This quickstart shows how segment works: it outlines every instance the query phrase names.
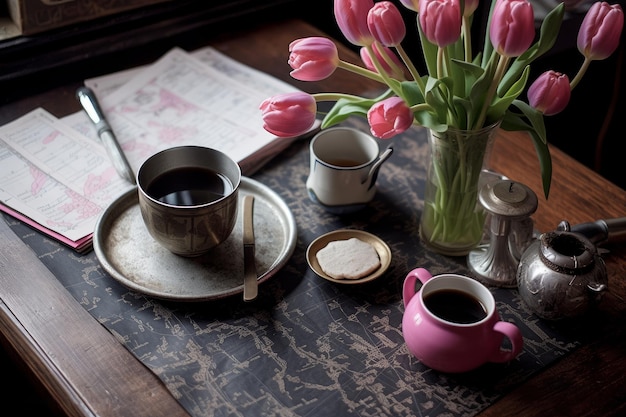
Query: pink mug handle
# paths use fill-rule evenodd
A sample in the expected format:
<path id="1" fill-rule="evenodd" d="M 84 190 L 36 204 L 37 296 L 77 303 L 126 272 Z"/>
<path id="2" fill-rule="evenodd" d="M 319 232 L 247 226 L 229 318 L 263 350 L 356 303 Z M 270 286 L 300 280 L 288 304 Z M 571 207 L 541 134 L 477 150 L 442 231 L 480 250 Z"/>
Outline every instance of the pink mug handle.
<path id="1" fill-rule="evenodd" d="M 508 338 L 511 343 L 511 350 L 504 350 L 501 348 L 496 352 L 494 356 L 489 359 L 490 362 L 494 362 L 501 363 L 511 361 L 521 353 L 523 345 L 523 338 L 519 329 L 515 324 L 503 321 L 499 321 L 495 323 L 494 328 L 493 327 L 494 332 L 500 333 Z"/>
<path id="2" fill-rule="evenodd" d="M 416 293 L 415 286 L 416 280 L 420 280 L 422 284 L 425 284 L 432 276 L 426 269 L 422 268 L 416 268 L 408 273 L 405 279 L 403 286 L 403 297 L 404 307 L 406 308 L 410 300 Z"/>

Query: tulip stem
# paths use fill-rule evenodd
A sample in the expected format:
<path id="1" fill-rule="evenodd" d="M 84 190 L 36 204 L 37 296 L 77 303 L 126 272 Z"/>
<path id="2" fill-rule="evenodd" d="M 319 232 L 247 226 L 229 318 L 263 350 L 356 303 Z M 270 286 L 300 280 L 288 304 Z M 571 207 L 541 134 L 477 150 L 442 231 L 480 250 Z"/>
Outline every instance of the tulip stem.
<path id="1" fill-rule="evenodd" d="M 463 16 L 462 26 L 464 43 L 465 55 L 465 62 L 472 62 L 472 57 L 471 34 L 471 24 L 468 16 Z"/>
<path id="2" fill-rule="evenodd" d="M 390 78 L 382 66 L 377 57 L 373 49 L 372 45 L 367 45 L 366 47 L 369 54 L 372 62 L 378 73 L 382 79 L 391 89 L 398 97 L 403 97 L 402 91 L 399 91 L 397 87 L 397 83 L 392 82 Z"/>
<path id="3" fill-rule="evenodd" d="M 429 104 L 425 103 L 420 103 L 422 104 L 417 104 L 410 107 L 410 109 L 413 113 L 421 111 L 428 111 L 432 110 L 432 108 Z"/>
<path id="4" fill-rule="evenodd" d="M 363 98 L 359 96 L 342 93 L 316 93 L 311 95 L 315 100 L 316 102 L 325 101 L 336 101 L 340 99 L 354 100 L 355 101 L 363 100 Z"/>
<path id="5" fill-rule="evenodd" d="M 497 54 L 498 60 L 497 67 L 492 81 L 486 94 L 481 110 L 479 117 L 476 123 L 473 127 L 473 129 L 480 129 L 483 125 L 485 123 L 488 110 L 492 102 L 498 86 L 503 77 L 506 72 L 510 58 L 501 54 Z"/>
<path id="6" fill-rule="evenodd" d="M 573 90 L 578 84 L 583 77 L 590 64 L 593 61 L 585 57 L 585 59 L 578 72 L 574 78 L 570 83 L 570 90 Z"/>
<path id="7" fill-rule="evenodd" d="M 404 67 L 399 66 L 387 53 L 383 53 L 385 54 L 381 54 L 383 59 L 388 66 L 390 67 L 391 71 L 391 75 L 399 80 L 403 81 L 406 80 L 405 71 L 404 72 Z"/>
<path id="8" fill-rule="evenodd" d="M 440 47 L 439 46 L 437 53 L 437 78 L 440 79 L 444 77 L 445 76 L 444 71 L 444 48 Z"/>
<path id="9" fill-rule="evenodd" d="M 340 60 L 338 64 L 338 67 L 365 77 L 381 83 L 386 84 L 385 80 L 378 73 L 348 62 Z"/>
<path id="10" fill-rule="evenodd" d="M 410 58 L 406 53 L 402 46 L 399 44 L 395 47 L 398 52 L 401 58 L 409 70 L 410 73 L 418 85 L 423 95 L 425 94 L 425 86 L 423 81 L 418 71 Z"/>

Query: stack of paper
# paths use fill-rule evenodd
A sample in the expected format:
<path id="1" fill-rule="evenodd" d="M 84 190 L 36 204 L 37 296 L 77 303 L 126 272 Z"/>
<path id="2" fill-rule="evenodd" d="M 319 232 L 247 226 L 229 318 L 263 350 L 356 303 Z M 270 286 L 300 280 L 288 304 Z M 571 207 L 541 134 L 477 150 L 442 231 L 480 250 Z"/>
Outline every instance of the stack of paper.
<path id="1" fill-rule="evenodd" d="M 146 158 L 163 149 L 184 145 L 201 145 L 221 150 L 240 163 L 244 175 L 250 175 L 271 158 L 291 143 L 289 139 L 276 138 L 263 129 L 259 104 L 267 97 L 284 92 L 297 91 L 294 87 L 231 59 L 211 48 L 207 48 L 191 53 L 175 48 L 151 66 L 84 81 L 98 96 L 102 108 L 135 173 Z M 78 251 L 89 250 L 96 221 L 107 206 L 132 186 L 118 176 L 98 138 L 95 129 L 84 112 L 78 112 L 60 120 L 40 108 L 0 128 L 0 209 L 27 223 Z"/>

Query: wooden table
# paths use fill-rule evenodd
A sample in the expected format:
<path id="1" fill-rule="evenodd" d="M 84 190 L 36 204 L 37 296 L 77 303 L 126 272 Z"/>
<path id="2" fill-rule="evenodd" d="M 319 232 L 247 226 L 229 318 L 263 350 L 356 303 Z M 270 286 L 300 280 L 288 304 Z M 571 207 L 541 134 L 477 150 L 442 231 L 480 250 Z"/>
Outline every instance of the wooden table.
<path id="1" fill-rule="evenodd" d="M 0 228 L 0 332 L 64 411 L 71 416 L 110 416 L 123 415 L 175 416 L 187 414 L 158 379 L 136 359 L 68 293 L 54 276 L 1 220 Z M 611 248 L 606 260 L 610 282 L 610 292 L 601 303 L 596 337 L 555 364 L 527 381 L 483 412 L 480 416 L 623 415 L 626 410 L 626 301 L 626 251 L 623 246 Z M 539 208 L 534 217 L 538 231 L 551 231 L 564 218 L 573 224 L 626 215 L 626 192 L 613 185 L 557 149 L 552 149 L 554 169 L 551 194 L 548 202 L 543 198 L 537 161 L 530 139 L 524 135 L 502 132 L 494 150 L 493 169 L 529 186 L 540 196 Z M 299 83 L 290 78 L 287 63 L 287 45 L 292 39 L 319 34 L 316 29 L 300 21 L 288 21 L 277 25 L 253 28 L 245 32 L 227 34 L 207 41 L 226 54 L 310 92 L 337 91 L 374 95 L 381 86 L 340 71 L 326 80 L 315 83 Z M 40 105 L 59 117 L 80 110 L 73 93 L 85 76 L 78 73 L 76 81 L 1 107 L 0 123 L 5 123 Z M 342 47 L 339 54 L 345 59 L 357 63 L 357 55 Z"/>

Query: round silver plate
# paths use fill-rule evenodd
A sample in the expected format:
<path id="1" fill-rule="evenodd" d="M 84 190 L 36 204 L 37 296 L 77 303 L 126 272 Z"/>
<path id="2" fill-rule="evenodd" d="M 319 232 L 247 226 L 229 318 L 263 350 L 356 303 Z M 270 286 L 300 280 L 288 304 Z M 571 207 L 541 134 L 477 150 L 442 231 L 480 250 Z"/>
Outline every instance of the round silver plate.
<path id="1" fill-rule="evenodd" d="M 139 208 L 136 188 L 124 193 L 105 210 L 96 224 L 93 241 L 95 253 L 103 267 L 113 278 L 130 289 L 157 298 L 179 301 L 203 301 L 217 299 L 243 292 L 244 263 L 243 258 L 242 197 L 247 194 L 254 195 L 255 257 L 259 284 L 272 276 L 288 261 L 294 250 L 296 243 L 296 226 L 294 217 L 287 205 L 275 192 L 257 181 L 243 176 L 239 191 L 239 207 L 237 223 L 230 237 L 205 255 L 193 258 L 183 257 L 173 254 L 158 244 L 149 234 L 143 222 Z"/>

